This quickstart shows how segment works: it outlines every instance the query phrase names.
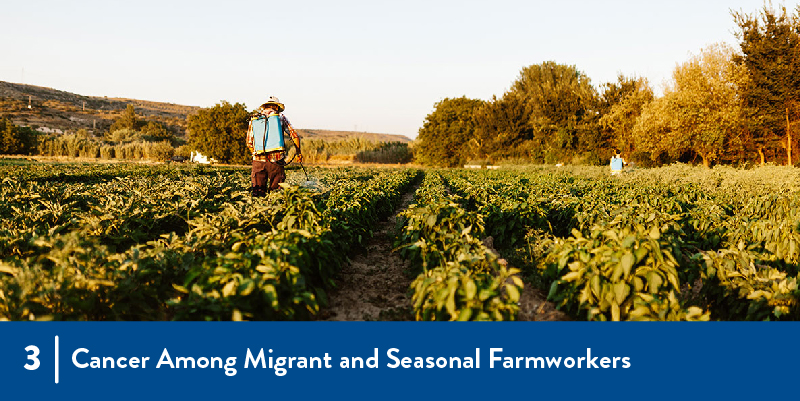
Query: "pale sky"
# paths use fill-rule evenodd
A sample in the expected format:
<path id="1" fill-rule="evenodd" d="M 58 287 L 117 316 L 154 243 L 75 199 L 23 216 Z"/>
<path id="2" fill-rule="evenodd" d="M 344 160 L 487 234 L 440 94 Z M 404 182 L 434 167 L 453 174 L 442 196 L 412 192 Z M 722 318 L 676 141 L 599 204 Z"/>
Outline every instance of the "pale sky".
<path id="1" fill-rule="evenodd" d="M 731 9 L 754 14 L 764 6 L 762 0 L 582 1 L 346 1 L 112 1 L 70 1 L 0 0 L 0 80 L 49 87 L 83 95 L 121 97 L 209 107 L 223 100 L 243 103 L 252 110 L 273 94 L 286 104 L 285 114 L 297 128 L 367 131 L 415 136 L 437 100 L 462 96 L 487 100 L 506 92 L 523 67 L 548 61 L 577 66 L 597 86 L 615 79 L 619 73 L 646 77 L 658 89 L 676 66 L 711 43 L 726 42 L 738 48 Z M 799 1 L 778 2 L 793 11 Z"/>

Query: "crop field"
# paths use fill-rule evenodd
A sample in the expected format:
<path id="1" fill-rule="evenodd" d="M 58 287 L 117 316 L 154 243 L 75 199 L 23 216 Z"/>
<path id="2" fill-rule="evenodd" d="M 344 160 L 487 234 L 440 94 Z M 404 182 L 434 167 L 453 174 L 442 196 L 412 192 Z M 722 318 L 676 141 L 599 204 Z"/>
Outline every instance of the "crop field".
<path id="1" fill-rule="evenodd" d="M 799 320 L 797 279 L 800 256 L 800 178 L 793 168 L 765 167 L 747 170 L 728 168 L 704 169 L 678 165 L 611 176 L 605 169 L 534 167 L 482 170 L 344 167 L 334 169 L 308 168 L 315 185 L 306 187 L 302 170 L 289 170 L 286 188 L 263 199 L 249 196 L 250 168 L 158 165 L 33 163 L 0 165 L 0 320 L 313 320 L 323 318 L 336 295 L 349 290 L 341 281 L 354 257 L 375 252 L 377 226 L 393 219 L 385 250 L 403 263 L 404 284 L 395 319 L 438 320 L 517 320 L 525 293 L 538 291 L 572 320 Z"/>

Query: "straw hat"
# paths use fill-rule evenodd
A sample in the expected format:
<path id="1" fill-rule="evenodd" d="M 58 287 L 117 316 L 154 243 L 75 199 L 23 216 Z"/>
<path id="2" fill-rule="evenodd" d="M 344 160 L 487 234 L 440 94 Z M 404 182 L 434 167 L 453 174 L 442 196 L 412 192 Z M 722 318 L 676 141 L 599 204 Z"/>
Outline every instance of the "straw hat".
<path id="1" fill-rule="evenodd" d="M 267 106 L 274 105 L 278 107 L 278 112 L 283 112 L 285 108 L 284 104 L 280 102 L 278 98 L 274 96 L 270 96 L 267 101 L 263 104 L 261 106 L 262 109 L 266 108 Z"/>

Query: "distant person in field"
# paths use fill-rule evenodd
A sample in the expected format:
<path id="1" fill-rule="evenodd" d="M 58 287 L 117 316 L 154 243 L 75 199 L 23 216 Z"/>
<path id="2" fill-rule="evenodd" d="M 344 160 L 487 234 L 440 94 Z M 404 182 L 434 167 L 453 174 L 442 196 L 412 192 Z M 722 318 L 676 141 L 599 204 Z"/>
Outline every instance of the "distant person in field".
<path id="1" fill-rule="evenodd" d="M 615 151 L 615 155 L 611 158 L 610 162 L 610 166 L 612 175 L 616 175 L 621 173 L 625 164 L 627 164 L 621 156 L 620 151 Z"/>
<path id="2" fill-rule="evenodd" d="M 302 155 L 300 151 L 300 138 L 288 120 L 282 113 L 286 107 L 276 97 L 272 96 L 251 116 L 247 134 L 247 145 L 253 156 L 251 176 L 252 188 L 252 194 L 257 197 L 264 196 L 271 191 L 280 189 L 279 184 L 285 181 L 285 176 L 286 155 L 284 143 L 284 132 L 289 134 L 297 152 L 294 160 L 302 163 Z"/>

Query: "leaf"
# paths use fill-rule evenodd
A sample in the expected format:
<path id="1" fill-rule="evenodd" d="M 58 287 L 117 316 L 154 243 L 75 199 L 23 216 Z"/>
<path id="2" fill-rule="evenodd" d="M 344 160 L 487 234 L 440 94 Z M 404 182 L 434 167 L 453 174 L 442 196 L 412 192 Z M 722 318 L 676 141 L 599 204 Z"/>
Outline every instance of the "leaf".
<path id="1" fill-rule="evenodd" d="M 648 289 L 649 293 L 654 294 L 658 292 L 663 282 L 662 276 L 655 272 L 651 271 L 647 273 Z"/>
<path id="2" fill-rule="evenodd" d="M 558 293 L 558 285 L 560 281 L 561 280 L 556 280 L 551 284 L 547 297 L 548 300 L 554 300 L 554 296 Z"/>
<path id="3" fill-rule="evenodd" d="M 505 288 L 509 296 L 509 301 L 513 303 L 515 303 L 519 301 L 520 295 L 519 291 L 517 287 L 511 284 L 506 284 Z"/>
<path id="4" fill-rule="evenodd" d="M 467 299 L 471 300 L 474 299 L 477 293 L 477 287 L 474 281 L 475 280 L 467 280 L 466 284 L 465 285 L 465 291 Z"/>
<path id="5" fill-rule="evenodd" d="M 470 308 L 463 308 L 459 314 L 458 318 L 456 319 L 459 321 L 469 321 L 472 315 L 472 309 Z"/>
<path id="6" fill-rule="evenodd" d="M 574 281 L 582 277 L 582 272 L 580 271 L 573 271 L 569 273 L 568 273 L 561 278 L 564 281 L 571 282 L 569 281 Z"/>
<path id="7" fill-rule="evenodd" d="M 426 220 L 426 225 L 429 227 L 434 227 L 436 224 L 437 220 L 437 216 L 433 214 L 432 214 L 428 216 Z"/>
<path id="8" fill-rule="evenodd" d="M 629 276 L 633 265 L 635 261 L 635 256 L 630 252 L 628 252 L 624 255 L 623 255 L 620 261 L 620 265 L 622 266 L 625 280 Z"/>
<path id="9" fill-rule="evenodd" d="M 222 296 L 224 297 L 228 297 L 234 293 L 234 290 L 236 286 L 236 281 L 234 280 L 230 280 L 224 287 L 222 291 Z"/>
<path id="10" fill-rule="evenodd" d="M 615 302 L 611 304 L 611 315 L 612 321 L 620 321 L 620 312 L 619 305 Z"/>
<path id="11" fill-rule="evenodd" d="M 18 269 L 11 266 L 7 264 L 0 262 L 0 273 L 6 273 L 11 275 L 14 276 L 18 273 Z"/>
<path id="12" fill-rule="evenodd" d="M 627 296 L 629 292 L 629 286 L 623 282 L 618 282 L 620 283 L 613 284 L 613 288 L 615 297 L 616 304 L 622 304 Z"/>
<path id="13" fill-rule="evenodd" d="M 622 276 L 624 272 L 623 266 L 622 263 L 617 263 L 614 267 L 614 269 L 611 276 L 611 281 L 614 282 L 618 282 Z"/>
<path id="14" fill-rule="evenodd" d="M 591 279 L 591 287 L 592 291 L 596 297 L 600 297 L 601 293 L 600 279 L 600 275 L 599 274 L 595 274 Z"/>

